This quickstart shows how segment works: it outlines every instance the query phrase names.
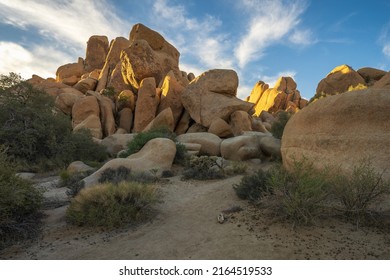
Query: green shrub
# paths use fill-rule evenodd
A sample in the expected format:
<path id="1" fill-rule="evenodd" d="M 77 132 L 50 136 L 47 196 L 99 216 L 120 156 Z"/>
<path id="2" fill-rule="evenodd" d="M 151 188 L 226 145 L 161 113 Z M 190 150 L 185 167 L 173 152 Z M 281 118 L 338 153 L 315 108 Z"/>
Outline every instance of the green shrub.
<path id="1" fill-rule="evenodd" d="M 239 184 L 235 184 L 233 187 L 238 197 L 242 199 L 249 200 L 253 202 L 257 202 L 258 201 L 265 196 L 273 194 L 273 190 L 269 183 L 269 173 L 262 171 L 264 170 L 260 170 L 255 173 L 251 175 L 244 176 L 241 180 Z"/>
<path id="2" fill-rule="evenodd" d="M 271 132 L 275 138 L 281 139 L 286 125 L 291 116 L 291 113 L 288 113 L 284 111 L 279 112 L 279 113 L 277 118 L 272 125 L 271 130 Z"/>
<path id="3" fill-rule="evenodd" d="M 38 233 L 40 224 L 41 214 L 40 210 L 42 205 L 43 198 L 42 193 L 35 189 L 30 182 L 15 176 L 15 170 L 8 158 L 4 147 L 0 147 L 0 232 L 0 250 L 4 247 L 16 241 L 21 239 L 34 237 Z"/>
<path id="4" fill-rule="evenodd" d="M 134 172 L 127 168 L 123 166 L 118 167 L 120 168 L 115 169 L 109 168 L 103 171 L 99 179 L 99 183 L 109 183 L 118 184 L 123 181 L 142 183 L 148 184 L 156 182 L 159 179 L 155 175 L 152 169 L 148 172 Z"/>
<path id="5" fill-rule="evenodd" d="M 370 159 L 363 159 L 355 166 L 351 175 L 350 176 L 340 175 L 336 178 L 334 190 L 337 198 L 339 199 L 348 218 L 351 218 L 358 225 L 361 220 L 367 212 L 369 207 L 380 198 L 386 194 L 390 193 L 390 181 L 383 180 L 383 174 L 376 172 Z"/>
<path id="6" fill-rule="evenodd" d="M 224 177 L 223 173 L 223 169 L 218 162 L 218 157 L 212 156 L 191 156 L 189 161 L 189 165 L 183 173 L 183 179 L 196 179 L 200 180 L 219 179 Z"/>
<path id="7" fill-rule="evenodd" d="M 120 154 L 121 159 L 129 156 L 140 151 L 146 143 L 153 139 L 158 138 L 166 138 L 170 139 L 176 143 L 176 153 L 175 157 L 174 162 L 180 164 L 184 164 L 186 160 L 187 156 L 187 152 L 185 146 L 176 140 L 176 134 L 171 131 L 165 127 L 159 127 L 161 128 L 156 128 L 145 132 L 141 132 L 137 134 L 129 144 L 126 152 Z"/>
<path id="8" fill-rule="evenodd" d="M 66 213 L 67 221 L 74 225 L 95 227 L 116 228 L 143 221 L 148 218 L 154 203 L 157 202 L 157 190 L 155 186 L 142 184 L 131 182 L 131 183 L 123 181 L 117 185 L 109 183 L 99 185 L 81 190 L 79 194 L 73 199 Z"/>
<path id="9" fill-rule="evenodd" d="M 66 166 L 71 162 L 77 160 L 103 160 L 107 158 L 104 148 L 92 141 L 92 137 L 88 132 L 72 133 L 71 119 L 54 108 L 54 99 L 43 91 L 35 88 L 27 82 L 21 80 L 20 76 L 13 74 L 8 76 L 1 75 L 0 80 L 0 145 L 6 146 L 8 156 L 17 162 L 21 170 L 28 171 L 44 171 L 61 168 Z"/>
<path id="10" fill-rule="evenodd" d="M 248 167 L 244 162 L 240 161 L 233 161 L 231 164 L 224 168 L 223 167 L 225 175 L 230 175 L 245 174 L 247 171 Z"/>
<path id="11" fill-rule="evenodd" d="M 296 223 L 301 224 L 308 224 L 312 223 L 314 219 L 324 213 L 324 202 L 330 193 L 330 173 L 328 169 L 318 170 L 314 168 L 313 163 L 304 158 L 299 161 L 295 160 L 290 171 L 285 170 L 282 165 L 272 168 L 270 171 L 269 183 L 271 187 L 281 195 L 282 208 L 285 214 Z"/>

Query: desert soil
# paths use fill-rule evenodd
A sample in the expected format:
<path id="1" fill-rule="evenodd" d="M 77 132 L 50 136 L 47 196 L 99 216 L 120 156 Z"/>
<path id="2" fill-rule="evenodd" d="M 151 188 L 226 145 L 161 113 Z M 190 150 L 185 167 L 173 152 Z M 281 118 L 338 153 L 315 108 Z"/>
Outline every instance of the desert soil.
<path id="1" fill-rule="evenodd" d="M 42 234 L 37 240 L 26 242 L 9 247 L 0 252 L 0 259 L 73 259 L 236 259 L 390 259 L 390 222 L 382 221 L 380 227 L 374 226 L 357 228 L 352 224 L 339 218 L 331 218 L 317 222 L 315 225 L 294 227 L 290 222 L 272 217 L 267 209 L 258 208 L 236 197 L 232 186 L 240 181 L 242 175 L 221 180 L 199 181 L 182 181 L 178 175 L 160 184 L 162 202 L 156 206 L 156 213 L 150 221 L 138 226 L 107 232 L 68 225 L 64 219 L 66 205 L 44 211 L 46 215 Z M 233 208 L 241 207 L 242 211 L 225 214 L 227 218 L 224 223 L 218 223 L 217 218 L 219 213 Z"/>

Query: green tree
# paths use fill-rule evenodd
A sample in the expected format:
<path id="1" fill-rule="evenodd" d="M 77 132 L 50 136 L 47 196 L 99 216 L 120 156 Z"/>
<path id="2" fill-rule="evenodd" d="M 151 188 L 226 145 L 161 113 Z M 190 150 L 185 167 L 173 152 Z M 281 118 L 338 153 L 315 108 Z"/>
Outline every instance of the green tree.
<path id="1" fill-rule="evenodd" d="M 23 169 L 33 169 L 39 166 L 50 169 L 63 166 L 75 160 L 103 160 L 105 156 L 103 149 L 93 142 L 91 136 L 84 132 L 81 134 L 73 134 L 70 118 L 54 108 L 54 98 L 23 80 L 17 74 L 11 73 L 9 76 L 0 75 L 0 145 L 6 146 L 8 156 L 18 162 Z"/>

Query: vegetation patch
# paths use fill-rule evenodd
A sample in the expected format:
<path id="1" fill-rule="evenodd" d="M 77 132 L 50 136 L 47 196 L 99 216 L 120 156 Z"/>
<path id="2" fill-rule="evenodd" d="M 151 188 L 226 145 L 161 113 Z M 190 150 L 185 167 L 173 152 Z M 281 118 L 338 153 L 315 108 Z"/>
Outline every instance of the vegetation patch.
<path id="1" fill-rule="evenodd" d="M 109 168 L 103 171 L 100 177 L 99 182 L 100 183 L 109 183 L 118 184 L 124 181 L 141 183 L 148 184 L 156 182 L 158 179 L 153 169 L 148 172 L 133 172 L 129 169 L 123 166 L 118 167 L 120 168 L 115 169 Z"/>
<path id="2" fill-rule="evenodd" d="M 383 177 L 383 174 L 375 171 L 373 167 L 370 159 L 364 159 L 354 167 L 352 174 L 348 176 L 344 175 L 339 175 L 334 181 L 334 193 L 341 203 L 342 209 L 348 218 L 355 222 L 357 226 L 368 212 L 370 207 L 381 198 L 390 193 L 390 181 L 386 181 Z"/>
<path id="3" fill-rule="evenodd" d="M 33 187 L 31 182 L 27 181 L 16 176 L 14 167 L 7 157 L 6 149 L 0 146 L 0 232 L 0 250 L 6 246 L 11 244 L 16 241 L 37 236 L 40 227 L 41 209 L 43 198 L 42 193 Z"/>
<path id="4" fill-rule="evenodd" d="M 268 195 L 272 195 L 274 192 L 269 182 L 270 177 L 270 173 L 266 172 L 262 170 L 260 170 L 255 173 L 251 175 L 244 176 L 241 180 L 239 184 L 235 184 L 233 187 L 235 191 L 237 196 L 242 199 L 247 200 L 254 202 L 259 202 L 263 197 Z"/>
<path id="5" fill-rule="evenodd" d="M 156 186 L 143 184 L 134 182 L 127 182 L 123 181 L 118 184 L 109 183 L 105 183 L 81 190 L 77 196 L 72 201 L 66 213 L 67 221 L 74 225 L 83 226 L 110 228 L 117 228 L 138 223 L 146 220 L 152 212 L 152 207 L 157 201 L 157 190 Z"/>
<path id="6" fill-rule="evenodd" d="M 291 113 L 288 113 L 284 111 L 282 111 L 278 113 L 278 117 L 277 118 L 272 125 L 271 130 L 271 132 L 275 138 L 281 139 L 284 131 L 284 129 L 288 121 L 292 115 Z"/>
<path id="7" fill-rule="evenodd" d="M 79 160 L 86 161 L 102 161 L 106 159 L 107 155 L 104 148 L 93 141 L 89 131 L 82 131 L 79 133 L 73 133 L 70 118 L 55 108 L 53 97 L 25 82 L 17 75 L 12 73 L 8 76 L 0 75 L 0 145 L 7 146 L 7 155 L 18 164 L 19 171 L 26 171 L 43 172 L 63 168 L 73 161 Z"/>
<path id="8" fill-rule="evenodd" d="M 187 168 L 183 171 L 183 179 L 192 179 L 203 180 L 216 179 L 220 179 L 224 177 L 223 167 L 221 163 L 218 162 L 218 157 L 214 156 L 192 156 L 189 160 Z"/>

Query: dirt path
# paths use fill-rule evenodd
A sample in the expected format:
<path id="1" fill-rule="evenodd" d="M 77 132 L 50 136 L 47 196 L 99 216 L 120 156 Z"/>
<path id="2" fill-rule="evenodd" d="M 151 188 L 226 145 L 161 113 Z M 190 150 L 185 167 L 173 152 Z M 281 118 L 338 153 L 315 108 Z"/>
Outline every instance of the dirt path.
<path id="1" fill-rule="evenodd" d="M 177 177 L 169 178 L 169 182 L 161 185 L 163 203 L 158 204 L 156 217 L 152 221 L 135 228 L 113 232 L 103 232 L 97 233 L 87 229 L 66 225 L 64 218 L 65 206 L 47 211 L 48 216 L 45 221 L 45 227 L 41 239 L 29 245 L 13 246 L 3 251 L 0 258 L 7 259 L 307 259 L 390 259 L 390 233 L 374 228 L 357 230 L 350 224 L 336 220 L 315 226 L 294 229 L 287 222 L 273 222 L 264 214 L 236 197 L 232 185 L 240 181 L 241 176 L 215 181 L 182 181 Z M 244 210 L 238 213 L 233 213 L 224 224 L 217 223 L 217 214 L 233 206 L 239 206 Z"/>

